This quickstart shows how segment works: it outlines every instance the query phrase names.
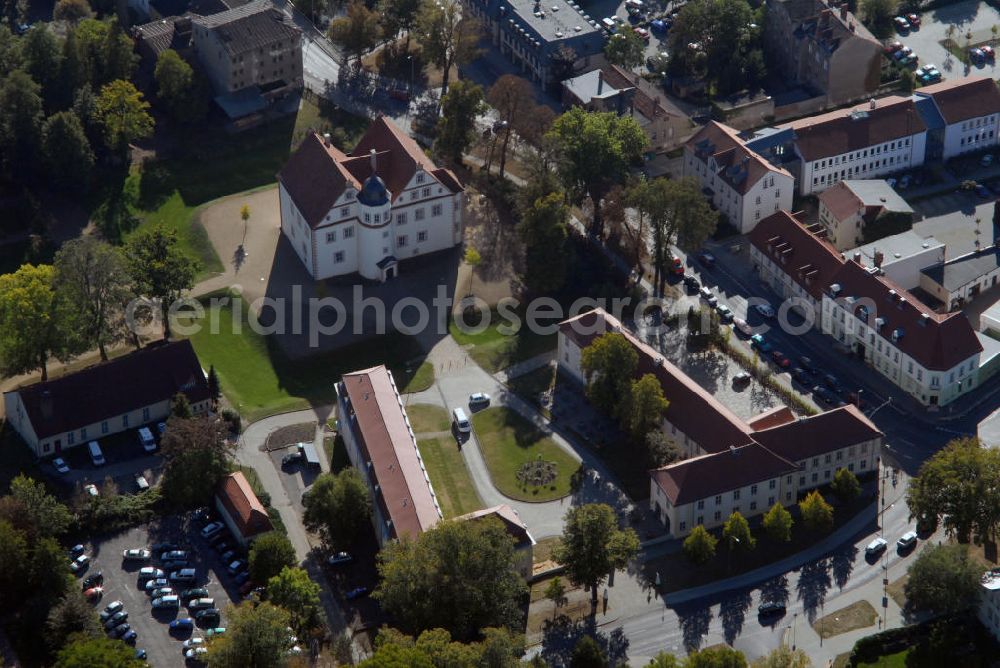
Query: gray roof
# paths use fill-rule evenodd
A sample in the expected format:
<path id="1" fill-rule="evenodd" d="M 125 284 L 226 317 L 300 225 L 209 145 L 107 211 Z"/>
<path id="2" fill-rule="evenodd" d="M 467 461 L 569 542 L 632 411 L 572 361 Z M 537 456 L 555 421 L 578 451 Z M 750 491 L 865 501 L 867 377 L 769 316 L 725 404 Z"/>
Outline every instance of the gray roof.
<path id="1" fill-rule="evenodd" d="M 208 16 L 198 16 L 193 19 L 194 23 L 214 32 L 230 53 L 239 53 L 256 48 L 267 47 L 279 40 L 301 38 L 301 32 L 282 11 L 278 9 L 268 0 L 256 0 L 245 5 Z"/>
<path id="2" fill-rule="evenodd" d="M 562 82 L 563 86 L 585 104 L 594 99 L 605 99 L 613 97 L 623 90 L 614 86 L 603 78 L 602 70 L 598 69 L 585 73 Z"/>
<path id="3" fill-rule="evenodd" d="M 847 180 L 843 182 L 866 207 L 880 207 L 889 212 L 914 213 L 912 209 L 907 203 L 885 180 L 879 179 L 869 180 Z"/>
<path id="4" fill-rule="evenodd" d="M 533 0 L 511 0 L 506 2 L 521 21 L 531 27 L 542 38 L 547 41 L 553 41 L 600 31 L 600 29 L 589 23 L 588 19 L 596 21 L 593 17 L 588 17 L 583 9 L 576 2 L 571 3 L 566 0 L 544 0 L 538 4 Z M 539 11 L 535 13 L 536 6 Z"/>
<path id="5" fill-rule="evenodd" d="M 993 247 L 979 252 L 970 254 L 940 265 L 924 268 L 921 272 L 949 292 L 953 292 L 979 280 L 983 276 L 996 270 L 1000 265 L 1000 249 Z"/>
<path id="6" fill-rule="evenodd" d="M 912 229 L 902 233 L 886 237 L 844 252 L 845 258 L 851 258 L 856 253 L 861 253 L 865 266 L 874 266 L 875 251 L 880 251 L 883 255 L 883 268 L 897 261 L 904 260 L 931 249 L 939 250 L 943 257 L 943 244 L 934 237 L 924 237 Z"/>
<path id="7" fill-rule="evenodd" d="M 977 206 L 973 216 L 960 210 L 915 222 L 912 230 L 925 237 L 932 236 L 947 246 L 947 257 L 957 258 L 977 251 L 976 241 L 979 240 L 981 249 L 993 245 L 1000 236 L 999 231 L 992 223 L 994 202 L 987 202 Z M 975 219 L 981 220 L 978 227 Z"/>

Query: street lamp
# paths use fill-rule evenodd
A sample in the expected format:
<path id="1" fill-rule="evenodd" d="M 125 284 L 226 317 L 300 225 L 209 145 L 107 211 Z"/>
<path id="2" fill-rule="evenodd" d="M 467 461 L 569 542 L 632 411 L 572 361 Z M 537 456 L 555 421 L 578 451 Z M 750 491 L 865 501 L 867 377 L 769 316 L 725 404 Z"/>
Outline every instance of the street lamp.
<path id="1" fill-rule="evenodd" d="M 412 102 L 414 82 L 414 62 L 413 55 L 410 54 L 406 57 L 410 64 L 410 68 L 411 74 L 410 78 L 406 112 L 404 117 L 408 117 L 409 112 Z"/>
<path id="2" fill-rule="evenodd" d="M 727 572 L 731 572 L 731 558 L 733 550 L 733 542 L 735 541 L 736 545 L 740 543 L 740 539 L 735 536 L 730 536 L 729 548 L 729 552 L 727 562 Z"/>

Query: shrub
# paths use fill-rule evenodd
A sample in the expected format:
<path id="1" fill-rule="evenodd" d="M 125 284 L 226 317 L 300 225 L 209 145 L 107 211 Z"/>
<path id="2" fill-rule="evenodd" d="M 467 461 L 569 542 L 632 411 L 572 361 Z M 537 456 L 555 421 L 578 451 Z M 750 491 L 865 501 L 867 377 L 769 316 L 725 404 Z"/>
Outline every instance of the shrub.
<path id="1" fill-rule="evenodd" d="M 224 409 L 221 414 L 222 419 L 226 422 L 231 433 L 240 434 L 242 430 L 242 425 L 241 418 L 238 412 L 232 409 Z"/>

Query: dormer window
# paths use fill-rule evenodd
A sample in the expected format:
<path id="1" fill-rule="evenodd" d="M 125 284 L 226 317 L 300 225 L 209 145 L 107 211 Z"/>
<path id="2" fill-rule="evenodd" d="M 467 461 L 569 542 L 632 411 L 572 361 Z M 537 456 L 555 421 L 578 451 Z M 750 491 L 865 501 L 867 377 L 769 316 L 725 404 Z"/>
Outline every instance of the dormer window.
<path id="1" fill-rule="evenodd" d="M 425 178 L 425 174 L 422 172 L 418 172 L 416 176 L 416 184 L 420 184 L 424 183 Z"/>

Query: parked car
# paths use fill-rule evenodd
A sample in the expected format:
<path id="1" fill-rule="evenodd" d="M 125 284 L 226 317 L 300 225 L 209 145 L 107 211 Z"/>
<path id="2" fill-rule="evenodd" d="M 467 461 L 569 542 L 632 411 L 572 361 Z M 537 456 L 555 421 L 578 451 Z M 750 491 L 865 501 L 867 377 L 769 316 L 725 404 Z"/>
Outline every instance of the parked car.
<path id="1" fill-rule="evenodd" d="M 656 19 L 650 22 L 650 26 L 653 32 L 662 33 L 667 31 L 667 24 L 662 19 Z"/>
<path id="2" fill-rule="evenodd" d="M 170 582 L 165 578 L 153 578 L 155 579 L 147 580 L 143 588 L 147 592 L 151 592 L 159 588 L 169 586 Z"/>
<path id="3" fill-rule="evenodd" d="M 213 608 L 215 607 L 215 602 L 213 598 L 200 598 L 190 601 L 187 605 L 188 609 L 192 611 Z"/>
<path id="4" fill-rule="evenodd" d="M 181 548 L 177 543 L 164 541 L 154 544 L 150 549 L 152 553 L 157 554 L 174 550 Z"/>
<path id="5" fill-rule="evenodd" d="M 777 601 L 770 601 L 766 602 L 762 602 L 758 608 L 758 615 L 762 617 L 776 616 L 785 614 L 786 610 L 785 604 Z"/>
<path id="6" fill-rule="evenodd" d="M 103 587 L 99 586 L 97 586 L 86 589 L 83 593 L 86 599 L 91 602 L 97 602 L 102 598 L 103 594 Z"/>
<path id="7" fill-rule="evenodd" d="M 211 609 L 202 610 L 196 613 L 195 618 L 196 622 L 200 624 L 210 622 L 216 624 L 220 618 L 221 614 L 219 610 L 215 608 L 209 608 Z"/>
<path id="8" fill-rule="evenodd" d="M 805 383 L 809 381 L 811 377 L 810 374 L 800 367 L 793 367 L 790 372 L 792 379 L 800 383 Z"/>
<path id="9" fill-rule="evenodd" d="M 111 629 L 109 633 L 110 637 L 116 639 L 122 636 L 130 630 L 131 630 L 131 626 L 127 623 L 122 623 Z"/>
<path id="10" fill-rule="evenodd" d="M 975 191 L 976 195 L 984 199 L 991 197 L 991 193 L 988 188 L 982 184 L 976 184 Z"/>
<path id="11" fill-rule="evenodd" d="M 126 610 L 122 609 L 112 615 L 105 623 L 105 630 L 111 630 L 123 622 L 128 618 L 129 614 Z"/>
<path id="12" fill-rule="evenodd" d="M 762 352 L 769 352 L 773 346 L 760 334 L 754 334 L 751 338 L 751 346 Z"/>
<path id="13" fill-rule="evenodd" d="M 912 28 L 919 28 L 921 24 L 921 19 L 919 15 L 912 13 L 905 15 L 906 19 Z"/>
<path id="14" fill-rule="evenodd" d="M 490 404 L 491 398 L 489 394 L 480 392 L 470 395 L 469 402 L 470 407 L 487 406 Z"/>
<path id="15" fill-rule="evenodd" d="M 123 601 L 119 600 L 116 600 L 106 606 L 99 616 L 102 623 L 107 621 L 115 614 L 123 609 L 124 605 Z"/>
<path id="16" fill-rule="evenodd" d="M 301 451 L 295 450 L 297 451 L 290 452 L 286 454 L 282 457 L 281 464 L 283 466 L 289 466 L 293 464 L 297 463 L 304 459 L 304 455 Z"/>
<path id="17" fill-rule="evenodd" d="M 907 33 L 910 29 L 910 24 L 903 16 L 898 16 L 893 19 L 893 21 L 898 32 L 903 33 Z"/>
<path id="18" fill-rule="evenodd" d="M 164 578 L 166 573 L 160 569 L 152 566 L 148 566 L 140 569 L 138 573 L 138 577 L 140 580 Z"/>
<path id="19" fill-rule="evenodd" d="M 838 394 L 842 392 L 842 387 L 840 383 L 838 378 L 832 374 L 827 374 L 823 376 L 823 382 L 829 389 Z"/>
<path id="20" fill-rule="evenodd" d="M 241 560 L 236 560 L 231 562 L 227 568 L 230 575 L 234 575 L 239 572 L 245 570 L 247 565 L 245 561 Z"/>
<path id="21" fill-rule="evenodd" d="M 692 276 L 684 276 L 683 282 L 686 288 L 692 292 L 697 291 L 701 288 L 699 280 Z"/>
<path id="22" fill-rule="evenodd" d="M 327 558 L 327 564 L 331 566 L 335 566 L 349 563 L 353 561 L 353 557 L 349 553 L 341 551 L 334 554 Z"/>
<path id="23" fill-rule="evenodd" d="M 200 646 L 188 649 L 184 652 L 185 660 L 192 661 L 199 658 L 208 653 L 208 648 Z"/>
<path id="24" fill-rule="evenodd" d="M 52 464 L 56 472 L 63 475 L 68 473 L 70 469 L 63 458 L 57 457 L 52 460 Z"/>
<path id="25" fill-rule="evenodd" d="M 86 589 L 103 584 L 104 580 L 102 571 L 98 571 L 86 577 L 82 582 L 82 588 Z"/>
<path id="26" fill-rule="evenodd" d="M 226 540 L 222 540 L 213 546 L 217 553 L 222 554 L 232 549 L 232 545 Z"/>
<path id="27" fill-rule="evenodd" d="M 866 547 L 865 552 L 866 556 L 873 556 L 879 554 L 887 548 L 887 541 L 880 537 L 873 539 Z"/>
<path id="28" fill-rule="evenodd" d="M 119 638 L 124 642 L 131 645 L 135 643 L 137 639 L 137 634 L 134 629 L 130 629 L 123 635 Z"/>
<path id="29" fill-rule="evenodd" d="M 349 600 L 353 600 L 361 598 L 367 596 L 369 592 L 369 588 L 364 586 L 360 586 L 353 589 L 347 592 L 345 596 Z"/>
<path id="30" fill-rule="evenodd" d="M 147 659 L 147 651 L 144 649 L 136 649 L 134 656 L 136 660 L 141 660 L 143 661 Z"/>
<path id="31" fill-rule="evenodd" d="M 72 559 L 84 553 L 85 551 L 85 546 L 82 544 L 77 544 L 70 548 L 69 554 Z"/>
<path id="32" fill-rule="evenodd" d="M 775 312 L 771 305 L 766 303 L 755 304 L 754 308 L 758 314 L 765 318 L 769 319 L 775 317 Z"/>
<path id="33" fill-rule="evenodd" d="M 745 320 L 738 318 L 734 318 L 733 322 L 733 326 L 736 331 L 745 336 L 749 337 L 753 335 L 753 327 L 748 324 Z"/>
<path id="34" fill-rule="evenodd" d="M 992 165 L 994 158 L 992 154 L 985 154 L 981 157 L 979 162 L 980 166 L 987 167 Z"/>
<path id="35" fill-rule="evenodd" d="M 908 531 L 901 536 L 897 541 L 897 548 L 900 550 L 907 550 L 911 548 L 916 544 L 918 537 L 916 531 Z"/>
<path id="36" fill-rule="evenodd" d="M 195 647 L 204 645 L 205 641 L 203 637 L 198 636 L 194 636 L 183 642 L 182 645 L 185 650 Z"/>
<path id="37" fill-rule="evenodd" d="M 165 571 L 169 573 L 185 569 L 190 567 L 190 561 L 186 560 L 176 560 L 163 562 L 162 566 Z"/>
<path id="38" fill-rule="evenodd" d="M 164 586 L 155 589 L 148 593 L 152 599 L 161 598 L 165 596 L 174 595 L 175 593 L 173 589 L 168 586 Z"/>
<path id="39" fill-rule="evenodd" d="M 993 47 L 988 45 L 984 45 L 979 47 L 982 52 L 987 60 L 993 60 L 995 57 L 995 51 Z"/>
<path id="40" fill-rule="evenodd" d="M 632 30 L 638 36 L 645 42 L 649 42 L 650 38 L 650 32 L 644 28 L 641 27 L 637 27 Z"/>
<path id="41" fill-rule="evenodd" d="M 169 625 L 170 632 L 175 633 L 194 630 L 195 623 L 193 618 L 187 617 L 189 618 L 180 618 L 171 621 Z"/>
<path id="42" fill-rule="evenodd" d="M 799 366 L 806 372 L 810 374 L 815 374 L 816 369 L 810 357 L 804 356 L 800 356 L 798 359 Z"/>
<path id="43" fill-rule="evenodd" d="M 169 595 L 157 598 L 152 601 L 152 609 L 176 609 L 180 607 L 180 603 L 179 598 L 175 595 Z"/>
<path id="44" fill-rule="evenodd" d="M 733 376 L 733 385 L 740 385 L 748 383 L 752 378 L 750 374 L 746 372 L 739 372 Z"/>
<path id="45" fill-rule="evenodd" d="M 180 596 L 182 600 L 187 600 L 209 596 L 209 593 L 207 589 L 202 587 L 191 588 L 181 591 Z"/>
<path id="46" fill-rule="evenodd" d="M 94 497 L 99 496 L 99 492 L 95 484 L 89 483 L 84 486 L 84 490 L 89 496 Z"/>
<path id="47" fill-rule="evenodd" d="M 83 572 L 89 567 L 90 561 L 90 556 L 83 554 L 81 554 L 71 561 L 70 568 L 71 572 L 78 574 Z"/>
<path id="48" fill-rule="evenodd" d="M 721 322 L 730 322 L 733 318 L 733 313 L 731 309 L 725 304 L 720 303 L 715 307 L 718 314 L 719 314 Z"/>
<path id="49" fill-rule="evenodd" d="M 672 257 L 670 271 L 673 275 L 684 276 L 685 270 L 681 259 L 677 257 Z"/>
<path id="50" fill-rule="evenodd" d="M 184 568 L 177 571 L 171 572 L 169 578 L 173 582 L 193 582 L 196 578 L 196 570 L 193 568 Z"/>
<path id="51" fill-rule="evenodd" d="M 137 488 L 141 493 L 149 489 L 150 485 L 144 475 L 140 474 L 135 474 L 135 480 Z"/>
<path id="52" fill-rule="evenodd" d="M 130 561 L 149 561 L 151 554 L 149 550 L 141 548 L 135 548 L 133 549 L 129 549 L 123 550 L 122 556 L 123 560 Z"/>
<path id="53" fill-rule="evenodd" d="M 901 61 L 912 54 L 912 50 L 909 46 L 904 46 L 892 54 L 894 55 L 892 57 L 898 61 Z"/>
<path id="54" fill-rule="evenodd" d="M 708 268 L 714 267 L 716 260 L 713 254 L 705 250 L 703 250 L 698 253 L 698 259 L 700 263 L 704 266 Z"/>
<path id="55" fill-rule="evenodd" d="M 911 185 L 912 179 L 911 175 L 907 174 L 902 176 L 899 180 L 898 186 L 900 190 L 905 190 Z"/>
<path id="56" fill-rule="evenodd" d="M 894 40 L 885 46 L 884 49 L 885 54 L 890 55 L 903 48 L 904 45 L 898 40 Z"/>
<path id="57" fill-rule="evenodd" d="M 206 638 L 210 638 L 215 636 L 222 635 L 226 633 L 226 627 L 213 627 L 205 630 L 205 634 Z"/>
<path id="58" fill-rule="evenodd" d="M 245 570 L 236 574 L 234 578 L 234 583 L 241 586 L 249 581 L 249 572 Z"/>
<path id="59" fill-rule="evenodd" d="M 837 403 L 837 399 L 836 395 L 825 387 L 817 385 L 812 388 L 812 392 L 815 397 L 825 403 L 832 405 Z"/>
<path id="60" fill-rule="evenodd" d="M 716 296 L 712 293 L 711 289 L 706 286 L 702 286 L 700 290 L 700 294 L 702 299 L 704 299 L 709 306 L 714 307 L 718 304 L 718 300 Z"/>
<path id="61" fill-rule="evenodd" d="M 791 361 L 783 352 L 779 350 L 774 350 L 771 354 L 772 359 L 777 366 L 783 369 L 791 367 Z"/>
<path id="62" fill-rule="evenodd" d="M 219 533 L 224 527 L 224 523 L 217 521 L 209 524 L 204 527 L 201 531 L 201 536 L 204 538 L 209 538 Z"/>
<path id="63" fill-rule="evenodd" d="M 168 561 L 185 560 L 190 557 L 190 552 L 183 550 L 176 549 L 174 550 L 166 551 L 160 554 L 160 560 L 165 562 Z"/>

